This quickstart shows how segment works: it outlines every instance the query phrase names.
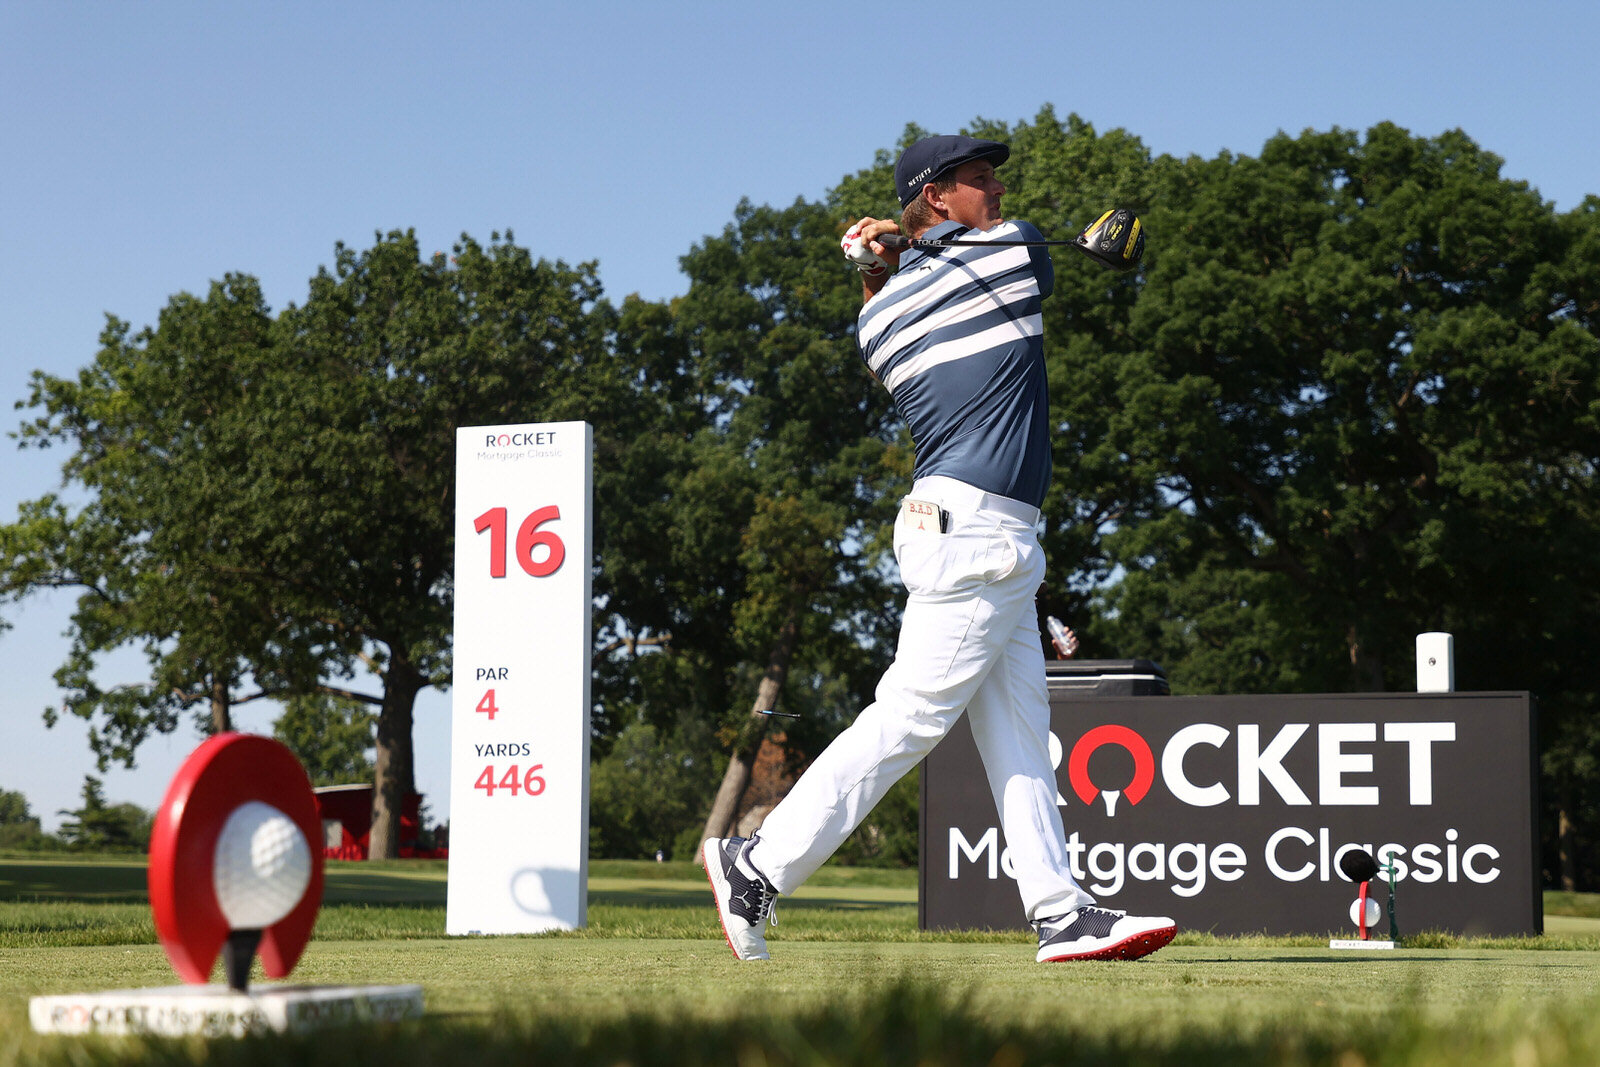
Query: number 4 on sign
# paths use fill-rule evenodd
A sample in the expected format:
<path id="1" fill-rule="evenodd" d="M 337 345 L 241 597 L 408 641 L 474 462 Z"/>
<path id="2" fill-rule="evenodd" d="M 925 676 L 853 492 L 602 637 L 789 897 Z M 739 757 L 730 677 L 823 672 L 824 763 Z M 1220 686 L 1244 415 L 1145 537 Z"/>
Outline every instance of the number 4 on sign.
<path id="1" fill-rule="evenodd" d="M 475 708 L 477 712 L 486 714 L 491 722 L 499 710 L 496 703 L 496 690 L 491 688 L 484 695 Z"/>

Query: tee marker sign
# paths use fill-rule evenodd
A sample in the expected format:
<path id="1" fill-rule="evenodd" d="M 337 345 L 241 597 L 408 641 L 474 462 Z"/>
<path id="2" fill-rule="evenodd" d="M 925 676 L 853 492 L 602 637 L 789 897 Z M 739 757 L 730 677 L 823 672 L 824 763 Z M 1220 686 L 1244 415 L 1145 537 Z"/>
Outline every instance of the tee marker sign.
<path id="1" fill-rule="evenodd" d="M 590 681 L 592 433 L 588 423 L 571 422 L 457 428 L 450 823 L 447 931 L 450 935 L 534 933 L 586 924 Z"/>

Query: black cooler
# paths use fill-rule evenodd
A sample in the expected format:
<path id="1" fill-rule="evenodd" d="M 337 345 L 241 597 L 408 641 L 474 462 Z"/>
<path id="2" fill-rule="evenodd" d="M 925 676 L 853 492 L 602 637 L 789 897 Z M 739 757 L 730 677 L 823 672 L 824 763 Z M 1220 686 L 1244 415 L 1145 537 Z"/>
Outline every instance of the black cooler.
<path id="1" fill-rule="evenodd" d="M 1147 659 L 1122 660 L 1046 660 L 1047 687 L 1052 701 L 1064 698 L 1096 698 L 1108 696 L 1170 696 L 1170 688 L 1161 665 Z"/>

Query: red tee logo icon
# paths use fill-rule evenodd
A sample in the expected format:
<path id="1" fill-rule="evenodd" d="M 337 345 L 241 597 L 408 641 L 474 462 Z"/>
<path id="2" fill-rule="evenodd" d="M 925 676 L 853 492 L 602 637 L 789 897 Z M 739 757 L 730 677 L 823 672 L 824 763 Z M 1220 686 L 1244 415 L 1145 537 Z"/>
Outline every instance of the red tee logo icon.
<path id="1" fill-rule="evenodd" d="M 1155 763 L 1152 751 L 1143 737 L 1131 729 L 1117 724 L 1106 724 L 1086 732 L 1074 746 L 1068 761 L 1068 776 L 1074 792 L 1085 805 L 1091 804 L 1097 795 L 1103 795 L 1108 816 L 1113 816 L 1117 797 L 1125 794 L 1130 804 L 1138 804 L 1148 792 L 1155 775 Z M 1106 744 L 1121 746 L 1132 756 L 1134 763 L 1134 777 L 1124 791 L 1102 790 L 1090 780 L 1088 768 L 1089 760 L 1094 751 Z"/>

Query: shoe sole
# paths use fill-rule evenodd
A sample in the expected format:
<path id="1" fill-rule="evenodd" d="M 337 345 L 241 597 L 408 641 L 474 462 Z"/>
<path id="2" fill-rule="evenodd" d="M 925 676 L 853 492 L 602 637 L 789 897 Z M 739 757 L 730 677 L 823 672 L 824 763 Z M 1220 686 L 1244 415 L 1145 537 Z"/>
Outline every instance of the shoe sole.
<path id="1" fill-rule="evenodd" d="M 713 901 L 725 939 L 736 960 L 744 961 L 728 932 L 721 902 L 726 890 L 726 878 L 721 878 L 722 885 L 718 885 L 721 860 L 720 850 L 715 839 L 709 839 L 702 847 L 702 859 L 707 878 L 713 893 Z M 763 959 L 768 957 L 751 957 L 751 959 Z"/>
<path id="2" fill-rule="evenodd" d="M 1086 952 L 1067 952 L 1057 955 L 1040 957 L 1038 962 L 1061 962 L 1083 960 L 1135 960 L 1150 954 L 1167 945 L 1176 935 L 1176 925 L 1133 935 L 1112 945 Z"/>

